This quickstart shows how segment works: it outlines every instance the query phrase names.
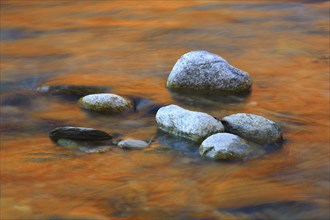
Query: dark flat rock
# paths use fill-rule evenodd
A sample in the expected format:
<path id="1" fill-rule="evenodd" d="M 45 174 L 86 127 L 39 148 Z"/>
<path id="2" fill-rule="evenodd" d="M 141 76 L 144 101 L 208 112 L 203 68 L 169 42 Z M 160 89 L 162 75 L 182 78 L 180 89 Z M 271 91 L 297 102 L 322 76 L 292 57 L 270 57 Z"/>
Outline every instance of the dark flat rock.
<path id="1" fill-rule="evenodd" d="M 110 91 L 110 87 L 102 86 L 81 85 L 71 85 L 61 84 L 59 85 L 45 85 L 38 88 L 38 91 L 55 95 L 71 96 L 75 97 L 80 98 L 87 95 L 92 94 L 104 93 L 105 92 Z"/>
<path id="2" fill-rule="evenodd" d="M 58 141 L 57 140 L 62 138 L 66 139 L 87 140 L 107 140 L 112 139 L 111 135 L 103 131 L 94 129 L 93 128 L 75 127 L 70 127 L 66 126 L 68 127 L 59 127 L 53 130 L 49 133 L 49 137 L 54 141 Z"/>

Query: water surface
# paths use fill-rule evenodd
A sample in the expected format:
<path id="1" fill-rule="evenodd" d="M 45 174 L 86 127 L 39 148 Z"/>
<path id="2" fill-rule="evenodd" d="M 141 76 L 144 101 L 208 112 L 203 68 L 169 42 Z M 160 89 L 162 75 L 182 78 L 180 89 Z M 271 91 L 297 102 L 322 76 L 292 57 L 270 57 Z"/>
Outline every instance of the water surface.
<path id="1" fill-rule="evenodd" d="M 1 219 L 254 219 L 329 219 L 329 5 L 329 1 L 287 1 L 146 1 L 142 2 L 128 1 L 1 1 Z M 286 140 L 282 148 L 256 159 L 235 163 L 214 162 L 202 160 L 196 153 L 196 146 L 169 138 L 158 131 L 153 114 L 134 113 L 119 117 L 93 114 L 81 110 L 76 102 L 34 92 L 37 87 L 46 84 L 74 84 L 111 86 L 114 94 L 143 97 L 161 105 L 174 104 L 193 110 L 203 111 L 220 118 L 227 115 L 240 112 L 259 114 L 280 123 Z M 233 65 L 250 73 L 254 81 L 252 93 L 246 97 L 198 97 L 169 92 L 164 86 L 171 69 L 179 57 L 188 51 L 202 49 L 221 55 Z M 56 127 L 69 125 L 96 128 L 112 133 L 119 133 L 126 137 L 149 140 L 156 138 L 150 148 L 142 151 L 125 151 L 115 148 L 108 152 L 100 154 L 87 154 L 62 148 L 49 140 L 48 133 Z"/>

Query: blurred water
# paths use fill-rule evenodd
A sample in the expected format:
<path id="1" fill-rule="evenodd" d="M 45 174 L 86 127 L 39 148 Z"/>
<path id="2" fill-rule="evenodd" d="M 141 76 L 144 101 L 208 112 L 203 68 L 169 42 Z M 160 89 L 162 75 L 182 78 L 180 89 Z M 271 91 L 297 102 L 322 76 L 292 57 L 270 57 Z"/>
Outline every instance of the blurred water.
<path id="1" fill-rule="evenodd" d="M 226 219 L 329 219 L 329 1 L 291 1 L 284 2 L 254 1 L 144 1 L 139 3 L 132 1 L 80 1 L 63 2 L 49 1 L 1 1 L 1 219 Z M 174 103 L 192 110 L 204 111 L 218 118 L 239 112 L 259 114 L 281 123 L 286 141 L 283 148 L 259 158 L 239 163 L 229 163 L 205 161 L 198 157 L 195 145 L 158 131 L 153 114 L 146 114 L 142 111 L 118 117 L 90 113 L 81 110 L 75 101 L 40 94 L 34 90 L 42 84 L 77 84 L 111 86 L 113 93 L 133 97 L 141 97 L 159 106 Z M 244 97 L 229 96 L 225 97 L 185 94 L 168 91 L 164 86 L 171 69 L 179 57 L 186 52 L 200 49 L 207 50 L 222 56 L 235 66 L 249 72 L 254 81 L 252 94 Z M 76 152 L 57 146 L 49 140 L 48 134 L 53 128 L 66 125 L 92 127 L 128 137 L 147 140 L 155 139 L 150 148 L 143 151 L 125 151 L 116 148 L 104 154 L 87 154 Z"/>

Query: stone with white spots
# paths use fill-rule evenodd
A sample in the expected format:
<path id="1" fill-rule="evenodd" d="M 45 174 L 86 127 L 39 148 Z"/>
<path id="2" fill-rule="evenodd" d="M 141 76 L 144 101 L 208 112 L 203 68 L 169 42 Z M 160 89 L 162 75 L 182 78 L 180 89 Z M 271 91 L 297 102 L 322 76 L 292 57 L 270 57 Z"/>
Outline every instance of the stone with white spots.
<path id="1" fill-rule="evenodd" d="M 249 75 L 249 74 L 231 65 L 223 58 L 215 54 L 205 51 L 192 51 L 183 55 L 175 64 L 168 78 L 167 83 L 167 88 L 180 89 L 207 90 L 213 90 L 233 93 L 250 91 L 252 84 L 252 80 Z"/>
<path id="2" fill-rule="evenodd" d="M 160 129 L 172 134 L 184 137 L 198 142 L 203 140 L 209 136 L 213 134 L 218 133 L 224 131 L 224 128 L 222 124 L 219 120 L 208 114 L 202 112 L 192 111 L 182 108 L 176 105 L 169 105 L 159 109 L 156 115 L 156 120 L 158 125 Z"/>
<path id="3" fill-rule="evenodd" d="M 261 144 L 266 144 L 274 142 L 278 142 L 282 141 L 282 134 L 280 126 L 273 121 L 270 120 L 258 115 L 252 114 L 241 113 L 237 113 L 229 116 L 227 116 L 222 119 L 222 123 L 224 124 L 226 132 L 232 133 L 237 135 L 245 139 Z"/>
<path id="4" fill-rule="evenodd" d="M 82 108 L 98 112 L 107 113 L 117 113 L 122 112 L 129 111 L 134 109 L 132 104 L 131 103 L 131 102 L 120 96 L 115 94 L 107 93 L 104 93 L 100 94 L 94 94 L 85 96 L 80 99 L 79 102 Z"/>
<path id="5" fill-rule="evenodd" d="M 204 157 L 209 158 L 220 160 L 224 160 L 243 159 L 249 152 L 249 145 L 242 139 L 236 135 L 228 133 L 218 133 L 209 137 L 203 141 L 199 148 L 199 151 L 200 155 Z"/>

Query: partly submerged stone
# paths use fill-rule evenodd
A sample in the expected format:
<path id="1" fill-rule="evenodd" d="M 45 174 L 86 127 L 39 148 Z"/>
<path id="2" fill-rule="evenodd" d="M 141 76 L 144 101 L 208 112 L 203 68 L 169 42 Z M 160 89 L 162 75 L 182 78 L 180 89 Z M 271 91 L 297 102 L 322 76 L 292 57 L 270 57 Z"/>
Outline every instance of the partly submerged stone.
<path id="1" fill-rule="evenodd" d="M 136 96 L 131 96 L 130 99 L 131 100 L 134 107 L 134 111 L 143 113 L 143 116 L 151 115 L 152 114 L 156 114 L 159 108 L 163 107 L 163 105 L 157 103 L 156 104 L 154 100 L 147 98 L 140 97 Z"/>
<path id="2" fill-rule="evenodd" d="M 103 131 L 94 129 L 92 128 L 76 127 L 72 127 L 66 126 L 68 127 L 60 127 L 56 128 L 49 133 L 49 137 L 54 141 L 58 141 L 57 140 L 62 138 L 66 139 L 87 140 L 98 140 L 100 141 L 105 140 L 109 140 L 113 137 L 111 135 Z"/>
<path id="3" fill-rule="evenodd" d="M 102 146 L 100 142 L 94 141 L 84 142 L 86 141 L 68 139 L 64 138 L 61 138 L 57 140 L 57 144 L 68 149 L 74 150 L 87 153 L 101 153 L 109 151 L 111 148 L 111 146 Z"/>
<path id="4" fill-rule="evenodd" d="M 117 113 L 126 111 L 133 110 L 133 105 L 127 100 L 119 95 L 107 93 L 103 93 L 101 94 L 94 94 L 83 97 L 79 100 L 79 102 L 82 108 L 94 111 L 105 113 Z"/>
<path id="5" fill-rule="evenodd" d="M 158 124 L 159 128 L 167 132 L 187 138 L 196 141 L 201 141 L 210 135 L 224 131 L 224 128 L 221 122 L 212 116 L 205 113 L 187 110 L 176 105 L 169 105 L 159 109 L 156 115 L 156 120 Z"/>
<path id="6" fill-rule="evenodd" d="M 249 74 L 237 68 L 232 66 L 223 58 L 215 54 L 205 51 L 192 51 L 183 55 L 175 64 L 168 78 L 167 87 L 175 89 L 211 90 L 214 90 L 226 92 L 231 92 L 235 93 L 249 91 L 252 85 L 252 80 L 249 75 Z"/>
<path id="7" fill-rule="evenodd" d="M 54 95 L 74 96 L 79 98 L 90 94 L 95 94 L 102 93 L 106 92 L 110 90 L 110 87 L 102 86 L 81 85 L 76 85 L 61 84 L 57 85 L 46 85 L 40 86 L 37 90 L 41 92 L 48 93 Z"/>
<path id="8" fill-rule="evenodd" d="M 245 141 L 236 135 L 227 133 L 218 133 L 209 137 L 203 141 L 199 148 L 199 151 L 200 155 L 207 158 L 211 158 L 220 160 L 224 160 L 243 159 L 249 152 L 249 145 L 246 144 Z"/>
<path id="9" fill-rule="evenodd" d="M 125 149 L 142 149 L 147 147 L 150 145 L 146 142 L 141 140 L 123 140 L 118 143 L 118 145 L 119 147 Z"/>
<path id="10" fill-rule="evenodd" d="M 158 147 L 151 149 L 154 151 L 164 153 L 170 153 L 170 154 L 174 153 L 183 157 L 199 157 L 198 150 L 197 150 L 200 144 L 200 143 L 194 141 L 190 139 L 184 138 L 184 137 L 172 134 L 159 129 L 156 134 L 156 139 L 158 143 L 156 146 L 158 145 Z"/>
<path id="11" fill-rule="evenodd" d="M 256 115 L 254 114 L 239 113 L 223 117 L 222 122 L 225 127 L 226 132 L 232 133 L 237 135 L 245 139 L 261 144 L 265 144 L 282 141 L 282 134 L 280 126 L 274 122 L 261 116 Z"/>
<path id="12" fill-rule="evenodd" d="M 3 96 L 0 102 L 1 105 L 4 106 L 12 106 L 23 107 L 25 108 L 30 106 L 32 102 L 32 100 L 30 96 L 26 94 L 18 93 L 14 93 L 16 94 L 11 94 L 8 96 Z"/>

